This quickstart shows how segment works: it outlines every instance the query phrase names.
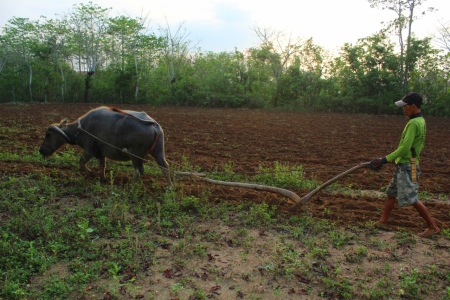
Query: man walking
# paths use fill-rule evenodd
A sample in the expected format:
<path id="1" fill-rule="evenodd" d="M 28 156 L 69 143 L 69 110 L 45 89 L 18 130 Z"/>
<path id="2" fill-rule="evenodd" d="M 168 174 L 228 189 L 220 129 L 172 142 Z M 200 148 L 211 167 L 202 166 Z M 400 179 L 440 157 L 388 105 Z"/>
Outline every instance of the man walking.
<path id="1" fill-rule="evenodd" d="M 402 107 L 405 114 L 409 119 L 403 131 L 400 142 L 396 150 L 384 157 L 375 159 L 371 161 L 371 167 L 375 170 L 380 170 L 383 164 L 393 161 L 396 165 L 395 173 L 386 191 L 387 199 L 383 213 L 377 223 L 381 225 L 387 224 L 390 214 L 397 200 L 399 207 L 410 205 L 414 206 L 422 218 L 426 221 L 428 228 L 418 236 L 425 237 L 429 237 L 440 232 L 440 229 L 432 219 L 426 207 L 418 198 L 418 180 L 420 175 L 419 158 L 425 142 L 426 128 L 426 124 L 421 111 L 422 97 L 418 93 L 410 92 L 405 95 L 401 100 L 394 102 L 397 106 Z"/>

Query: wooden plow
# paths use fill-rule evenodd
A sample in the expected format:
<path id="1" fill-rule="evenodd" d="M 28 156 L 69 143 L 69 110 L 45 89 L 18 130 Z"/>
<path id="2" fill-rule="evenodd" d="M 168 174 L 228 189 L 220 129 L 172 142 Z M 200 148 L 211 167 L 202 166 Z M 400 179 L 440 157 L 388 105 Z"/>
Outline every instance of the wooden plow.
<path id="1" fill-rule="evenodd" d="M 296 203 L 286 210 L 293 212 L 297 211 L 299 207 L 300 207 L 306 203 L 316 194 L 320 191 L 334 182 L 347 175 L 361 168 L 370 166 L 370 162 L 366 162 L 355 166 L 341 173 L 329 180 L 324 183 L 303 197 L 299 197 L 296 193 L 286 189 L 270 186 L 255 184 L 237 182 L 233 182 L 217 180 L 211 179 L 206 177 L 206 174 L 202 173 L 190 172 L 175 172 L 176 175 L 187 176 L 192 176 L 200 179 L 207 182 L 220 185 L 230 186 L 270 192 L 277 193 L 286 197 L 290 199 Z"/>

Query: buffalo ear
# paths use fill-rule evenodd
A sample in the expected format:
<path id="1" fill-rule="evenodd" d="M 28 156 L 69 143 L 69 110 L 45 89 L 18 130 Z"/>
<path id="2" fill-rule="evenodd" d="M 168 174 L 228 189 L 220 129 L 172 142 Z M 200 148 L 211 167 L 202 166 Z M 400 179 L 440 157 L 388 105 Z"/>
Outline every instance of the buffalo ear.
<path id="1" fill-rule="evenodd" d="M 63 128 L 67 127 L 68 120 L 67 118 L 63 118 L 58 126 L 59 127 L 62 129 L 65 129 Z"/>

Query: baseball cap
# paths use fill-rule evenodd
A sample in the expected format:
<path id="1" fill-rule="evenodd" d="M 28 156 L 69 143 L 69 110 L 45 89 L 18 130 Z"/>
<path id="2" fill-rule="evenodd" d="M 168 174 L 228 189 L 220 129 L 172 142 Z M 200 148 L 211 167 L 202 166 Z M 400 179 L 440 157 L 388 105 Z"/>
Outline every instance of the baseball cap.
<path id="1" fill-rule="evenodd" d="M 400 100 L 396 101 L 395 104 L 397 106 L 402 107 L 406 105 L 410 105 L 414 104 L 419 108 L 421 107 L 422 103 L 423 100 L 421 95 L 417 93 L 413 92 L 409 92 Z"/>

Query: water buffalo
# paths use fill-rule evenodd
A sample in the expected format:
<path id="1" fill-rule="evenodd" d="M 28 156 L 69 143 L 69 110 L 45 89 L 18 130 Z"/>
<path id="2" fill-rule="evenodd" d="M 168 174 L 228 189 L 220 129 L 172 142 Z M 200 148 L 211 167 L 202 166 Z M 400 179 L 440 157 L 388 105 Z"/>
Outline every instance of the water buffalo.
<path id="1" fill-rule="evenodd" d="M 65 143 L 79 146 L 85 150 L 79 161 L 81 170 L 90 175 L 94 174 L 85 164 L 93 157 L 99 159 L 100 167 L 100 176 L 102 180 L 106 180 L 105 170 L 106 166 L 106 158 L 119 161 L 131 161 L 135 171 L 133 179 L 139 179 L 144 170 L 143 165 L 145 155 L 149 153 L 156 161 L 159 167 L 165 176 L 168 187 L 172 186 L 168 164 L 165 159 L 164 142 L 164 134 L 161 126 L 144 112 L 139 112 L 107 107 L 99 107 L 90 111 L 71 124 L 65 119 L 59 124 L 52 124 L 47 130 L 44 141 L 40 148 L 39 152 L 46 157 L 51 155 Z"/>

